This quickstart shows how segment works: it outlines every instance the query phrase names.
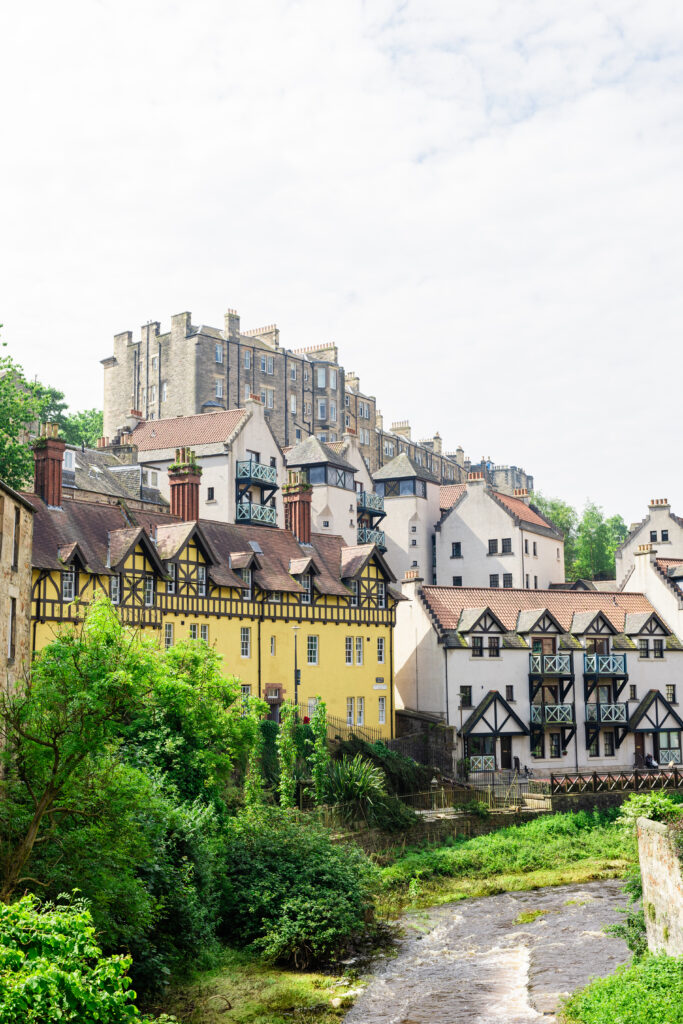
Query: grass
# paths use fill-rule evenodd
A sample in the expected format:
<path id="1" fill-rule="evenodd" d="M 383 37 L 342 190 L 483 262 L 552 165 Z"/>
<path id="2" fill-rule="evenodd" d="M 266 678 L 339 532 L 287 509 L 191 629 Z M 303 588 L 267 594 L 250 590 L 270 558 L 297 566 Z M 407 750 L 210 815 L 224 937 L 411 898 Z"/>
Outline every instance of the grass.
<path id="1" fill-rule="evenodd" d="M 628 966 L 622 967 L 606 978 L 593 981 L 589 986 L 571 996 L 565 1005 L 560 1018 L 563 1024 L 658 1024 L 675 1024 L 683 1019 L 683 959 L 660 955 L 646 957 Z"/>
<path id="2" fill-rule="evenodd" d="M 530 923 L 539 918 L 549 913 L 549 910 L 537 909 L 538 910 L 524 911 L 519 914 L 513 923 L 516 925 Z"/>
<path id="3" fill-rule="evenodd" d="M 353 1003 L 353 996 L 345 999 L 343 993 L 356 989 L 350 979 L 317 972 L 299 972 L 265 964 L 244 953 L 228 950 L 215 970 L 203 973 L 174 989 L 170 997 L 158 1011 L 175 1014 L 185 1024 L 294 1024 L 338 1024 Z M 339 1007 L 332 1006 L 331 999 L 340 999 Z"/>

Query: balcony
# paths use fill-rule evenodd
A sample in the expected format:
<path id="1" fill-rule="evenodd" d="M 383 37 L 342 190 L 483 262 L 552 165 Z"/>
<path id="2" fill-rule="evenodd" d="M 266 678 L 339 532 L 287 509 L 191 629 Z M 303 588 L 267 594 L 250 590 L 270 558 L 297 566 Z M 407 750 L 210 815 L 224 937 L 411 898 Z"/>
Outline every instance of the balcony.
<path id="1" fill-rule="evenodd" d="M 531 654 L 529 657 L 530 669 L 530 674 L 540 676 L 569 676 L 573 675 L 573 667 L 571 654 Z"/>
<path id="2" fill-rule="evenodd" d="M 363 527 L 359 527 L 357 533 L 358 544 L 374 544 L 380 548 L 385 548 L 385 535 L 384 531 Z"/>
<path id="3" fill-rule="evenodd" d="M 238 481 L 245 481 L 265 484 L 274 487 L 277 485 L 277 468 L 251 460 L 244 461 L 237 461 L 236 466 L 236 477 Z"/>
<path id="4" fill-rule="evenodd" d="M 357 494 L 357 507 L 359 512 L 376 513 L 374 514 L 384 513 L 384 497 L 375 493 L 362 491 Z"/>
<path id="5" fill-rule="evenodd" d="M 546 725 L 574 725 L 574 717 L 573 706 L 570 704 L 543 704 L 535 705 L 531 704 L 531 721 L 533 724 Z"/>
<path id="6" fill-rule="evenodd" d="M 236 504 L 236 522 L 258 524 L 272 526 L 276 526 L 276 509 L 272 507 L 246 502 Z"/>
<path id="7" fill-rule="evenodd" d="M 628 705 L 625 703 L 590 703 L 585 705 L 586 722 L 590 723 L 610 725 L 627 725 L 628 721 Z"/>
<path id="8" fill-rule="evenodd" d="M 624 676 L 627 674 L 626 659 L 626 654 L 584 654 L 584 675 L 610 676 Z"/>

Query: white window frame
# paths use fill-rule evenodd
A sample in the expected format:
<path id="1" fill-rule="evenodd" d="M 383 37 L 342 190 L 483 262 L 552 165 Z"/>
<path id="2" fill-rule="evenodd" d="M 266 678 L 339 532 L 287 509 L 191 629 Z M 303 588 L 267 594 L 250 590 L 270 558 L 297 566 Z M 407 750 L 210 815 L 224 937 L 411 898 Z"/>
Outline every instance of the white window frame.
<path id="1" fill-rule="evenodd" d="M 307 665 L 316 666 L 319 664 L 319 635 L 308 635 L 307 640 Z"/>
<path id="2" fill-rule="evenodd" d="M 264 374 L 267 370 L 267 359 L 265 354 L 262 354 L 260 358 L 260 369 Z"/>
<path id="3" fill-rule="evenodd" d="M 274 375 L 274 356 L 267 356 L 267 375 Z"/>
<path id="4" fill-rule="evenodd" d="M 385 664 L 385 638 L 381 636 L 377 638 L 377 660 L 378 664 Z"/>
<path id="5" fill-rule="evenodd" d="M 215 380 L 215 396 L 218 400 L 223 398 L 223 380 L 219 378 Z"/>
<path id="6" fill-rule="evenodd" d="M 378 723 L 382 725 L 386 724 L 386 697 L 380 696 L 378 699 Z"/>
<path id="7" fill-rule="evenodd" d="M 153 607 L 155 602 L 155 580 L 153 575 L 147 574 L 144 578 L 144 606 L 147 608 Z"/>
<path id="8" fill-rule="evenodd" d="M 347 636 L 345 639 L 345 664 L 348 666 L 353 666 L 354 660 L 354 640 L 352 636 Z"/>
<path id="9" fill-rule="evenodd" d="M 251 627 L 241 627 L 240 632 L 240 656 L 245 659 L 251 657 Z"/>
<path id="10" fill-rule="evenodd" d="M 382 610 L 386 610 L 386 584 L 382 581 L 378 581 L 377 588 L 377 605 L 378 609 Z"/>
<path id="11" fill-rule="evenodd" d="M 167 401 L 168 395 L 168 387 L 167 382 L 163 382 L 162 384 L 161 401 L 163 402 Z"/>
<path id="12" fill-rule="evenodd" d="M 70 471 L 74 471 L 74 465 L 75 453 L 68 449 L 64 451 L 63 461 L 65 470 Z"/>
<path id="13" fill-rule="evenodd" d="M 296 417 L 297 411 L 297 396 L 294 394 L 290 394 L 290 414 Z"/>
<path id="14" fill-rule="evenodd" d="M 252 569 L 246 568 L 242 570 L 242 577 L 247 586 L 242 592 L 242 599 L 252 601 L 253 591 Z"/>
<path id="15" fill-rule="evenodd" d="M 194 641 L 198 639 L 199 634 L 198 625 L 197 623 L 192 623 L 189 627 L 189 631 L 190 639 Z"/>
<path id="16" fill-rule="evenodd" d="M 355 701 L 353 697 L 347 697 L 346 702 L 347 707 L 346 714 L 346 722 L 347 726 L 352 726 L 356 723 L 354 722 L 355 712 Z"/>
<path id="17" fill-rule="evenodd" d="M 358 637 L 358 635 L 355 639 L 356 666 L 363 666 L 363 637 Z"/>
<path id="18" fill-rule="evenodd" d="M 223 358 L 223 348 L 222 344 L 216 343 L 215 348 L 215 362 L 218 364 L 223 364 L 224 359 Z"/>
<path id="19" fill-rule="evenodd" d="M 350 599 L 350 608 L 358 608 L 359 594 L 358 580 L 351 580 L 350 583 L 351 589 L 352 591 Z"/>
<path id="20" fill-rule="evenodd" d="M 120 574 L 113 574 L 110 579 L 110 600 L 113 605 L 119 605 L 121 598 L 121 578 Z"/>
<path id="21" fill-rule="evenodd" d="M 337 421 L 337 406 L 335 401 L 330 400 L 329 407 L 329 417 L 330 421 Z"/>
<path id="22" fill-rule="evenodd" d="M 197 580 L 198 596 L 205 597 L 207 590 L 207 576 L 206 567 L 202 565 L 198 565 L 197 570 Z"/>
<path id="23" fill-rule="evenodd" d="M 296 381 L 297 379 L 297 369 L 296 365 L 290 365 L 290 380 L 292 381 Z"/>
<path id="24" fill-rule="evenodd" d="M 362 696 L 358 696 L 356 699 L 356 723 L 359 727 L 364 725 L 365 698 Z"/>
<path id="25" fill-rule="evenodd" d="M 241 695 L 244 700 L 248 699 L 251 695 L 251 684 L 241 684 Z"/>
<path id="26" fill-rule="evenodd" d="M 321 421 L 327 421 L 327 399 L 323 397 L 319 397 L 317 400 L 317 419 Z"/>
<path id="27" fill-rule="evenodd" d="M 76 574 L 73 567 L 62 571 L 61 578 L 61 591 L 62 601 L 71 602 L 75 599 L 76 579 Z"/>
<path id="28" fill-rule="evenodd" d="M 318 388 L 326 388 L 326 368 L 319 365 L 316 369 L 316 380 Z"/>
<path id="29" fill-rule="evenodd" d="M 331 390 L 336 390 L 337 386 L 337 370 L 330 368 L 329 375 L 329 386 Z"/>
<path id="30" fill-rule="evenodd" d="M 248 370 L 251 369 L 251 349 L 244 349 L 244 369 Z"/>
<path id="31" fill-rule="evenodd" d="M 303 592 L 301 596 L 301 601 L 302 605 L 311 605 L 312 591 L 312 583 L 310 574 L 304 574 L 301 578 L 301 584 L 303 588 Z"/>
<path id="32" fill-rule="evenodd" d="M 270 591 L 268 595 L 268 603 L 273 604 L 282 604 L 282 593 L 275 591 Z"/>
<path id="33" fill-rule="evenodd" d="M 166 581 L 166 595 L 174 595 L 176 592 L 176 564 L 173 562 L 166 562 L 167 575 L 171 578 Z"/>
<path id="34" fill-rule="evenodd" d="M 173 623 L 164 623 L 164 648 L 167 650 L 172 646 L 174 641 L 174 627 Z"/>
<path id="35" fill-rule="evenodd" d="M 209 626 L 206 622 L 200 625 L 200 639 L 208 644 L 209 640 Z"/>

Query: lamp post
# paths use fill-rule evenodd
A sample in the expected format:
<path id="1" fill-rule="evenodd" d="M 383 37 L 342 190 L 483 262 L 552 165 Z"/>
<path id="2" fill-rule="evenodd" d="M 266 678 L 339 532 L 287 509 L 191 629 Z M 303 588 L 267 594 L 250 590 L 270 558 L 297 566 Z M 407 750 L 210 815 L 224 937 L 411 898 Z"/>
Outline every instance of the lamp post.
<path id="1" fill-rule="evenodd" d="M 294 702 L 298 713 L 298 690 L 300 679 L 300 670 L 298 669 L 297 650 L 297 644 L 299 625 L 295 625 L 291 627 L 294 634 Z"/>

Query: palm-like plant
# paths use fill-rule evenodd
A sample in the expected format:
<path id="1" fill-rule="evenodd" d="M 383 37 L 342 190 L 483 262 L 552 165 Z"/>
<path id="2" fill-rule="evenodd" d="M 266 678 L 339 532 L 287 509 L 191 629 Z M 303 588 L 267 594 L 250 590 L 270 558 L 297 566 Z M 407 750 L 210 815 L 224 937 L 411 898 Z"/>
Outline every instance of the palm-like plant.
<path id="1" fill-rule="evenodd" d="M 326 787 L 328 802 L 338 805 L 343 805 L 343 816 L 347 818 L 366 817 L 366 810 L 386 794 L 386 782 L 383 770 L 357 753 L 352 759 L 345 755 L 339 760 L 330 762 Z"/>

